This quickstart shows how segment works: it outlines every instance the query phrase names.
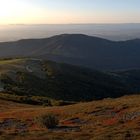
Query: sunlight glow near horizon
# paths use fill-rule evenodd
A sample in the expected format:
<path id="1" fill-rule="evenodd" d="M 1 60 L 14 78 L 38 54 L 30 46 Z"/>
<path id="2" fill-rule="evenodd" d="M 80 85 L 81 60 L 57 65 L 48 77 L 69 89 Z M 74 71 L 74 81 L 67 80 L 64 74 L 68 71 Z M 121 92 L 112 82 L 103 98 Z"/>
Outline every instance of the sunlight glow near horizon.
<path id="1" fill-rule="evenodd" d="M 34 6 L 30 3 L 26 1 L 22 0 L 10 0 L 12 1 L 6 0 L 0 0 L 0 24 L 14 24 L 23 23 L 27 23 L 38 22 L 35 20 L 39 20 L 41 17 L 44 11 L 36 6 Z"/>
<path id="2" fill-rule="evenodd" d="M 140 21 L 140 17 L 139 15 L 140 11 L 139 4 L 140 6 L 140 1 L 138 0 L 127 0 L 9 0 L 0 0 L 0 24 L 49 24 L 54 23 L 52 24 L 67 23 L 139 23 Z"/>

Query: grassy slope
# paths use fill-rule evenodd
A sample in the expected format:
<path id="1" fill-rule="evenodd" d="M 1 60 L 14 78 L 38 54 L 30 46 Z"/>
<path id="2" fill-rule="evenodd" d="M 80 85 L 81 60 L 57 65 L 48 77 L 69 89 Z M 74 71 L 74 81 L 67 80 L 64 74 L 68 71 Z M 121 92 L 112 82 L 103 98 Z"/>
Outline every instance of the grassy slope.
<path id="1" fill-rule="evenodd" d="M 85 103 L 81 103 L 74 105 L 67 106 L 61 107 L 47 107 L 35 106 L 37 107 L 26 105 L 18 105 L 20 104 L 4 101 L 0 101 L 0 117 L 1 123 L 5 118 L 8 119 L 13 118 L 16 120 L 23 122 L 27 126 L 24 131 L 19 127 L 17 128 L 13 127 L 9 127 L 9 129 L 0 129 L 1 135 L 0 139 L 20 140 L 24 139 L 31 140 L 86 140 L 139 140 L 140 138 L 140 107 L 139 100 L 140 102 L 140 98 L 139 94 L 134 96 L 126 96 L 116 99 L 106 99 L 104 100 Z M 31 123 L 34 117 L 38 116 L 39 114 L 50 113 L 50 112 L 58 116 L 60 121 L 58 129 L 49 130 L 40 128 L 37 124 L 33 124 Z"/>

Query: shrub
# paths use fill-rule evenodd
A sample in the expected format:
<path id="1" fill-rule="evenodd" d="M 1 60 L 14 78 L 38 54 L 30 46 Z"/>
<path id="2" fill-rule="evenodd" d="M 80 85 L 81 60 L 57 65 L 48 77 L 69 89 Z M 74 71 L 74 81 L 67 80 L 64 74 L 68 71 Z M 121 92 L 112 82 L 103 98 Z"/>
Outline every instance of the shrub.
<path id="1" fill-rule="evenodd" d="M 35 119 L 36 122 L 42 127 L 49 128 L 47 129 L 55 128 L 58 124 L 59 122 L 55 115 L 51 114 L 44 114 L 46 115 L 42 115 L 36 118 Z"/>

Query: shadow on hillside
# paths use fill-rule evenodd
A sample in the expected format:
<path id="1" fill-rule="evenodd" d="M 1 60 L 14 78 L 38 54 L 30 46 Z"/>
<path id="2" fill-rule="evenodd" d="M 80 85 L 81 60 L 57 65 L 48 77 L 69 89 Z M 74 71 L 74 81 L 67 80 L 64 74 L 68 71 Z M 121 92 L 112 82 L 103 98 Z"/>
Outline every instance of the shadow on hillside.
<path id="1" fill-rule="evenodd" d="M 80 126 L 58 126 L 55 128 L 50 130 L 57 131 L 65 131 L 63 132 L 73 131 L 77 132 L 80 131 Z"/>

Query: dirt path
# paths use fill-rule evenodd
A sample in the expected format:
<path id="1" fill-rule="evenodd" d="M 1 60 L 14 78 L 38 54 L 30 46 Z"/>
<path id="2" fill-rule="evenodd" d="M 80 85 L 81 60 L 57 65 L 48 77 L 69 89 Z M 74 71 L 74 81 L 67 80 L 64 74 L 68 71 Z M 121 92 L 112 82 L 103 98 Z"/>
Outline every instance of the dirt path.
<path id="1" fill-rule="evenodd" d="M 34 71 L 29 67 L 31 66 L 26 66 L 26 70 L 31 73 Z"/>
<path id="2" fill-rule="evenodd" d="M 39 60 L 29 60 L 26 66 L 25 65 L 25 69 L 29 72 L 32 73 L 40 78 L 44 79 L 45 77 L 46 79 L 46 73 L 42 70 L 41 61 Z"/>

